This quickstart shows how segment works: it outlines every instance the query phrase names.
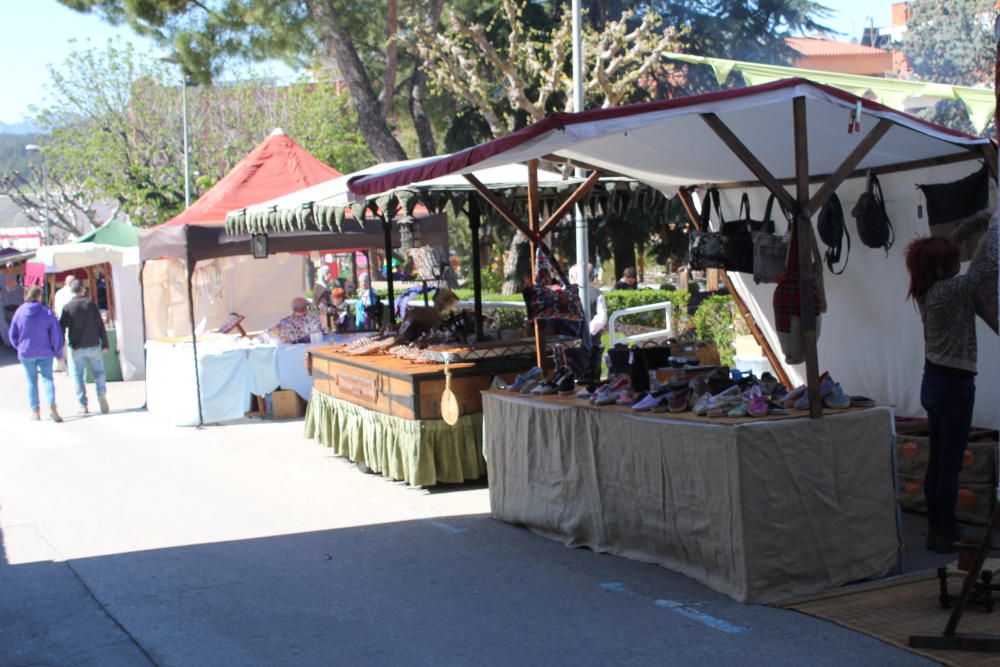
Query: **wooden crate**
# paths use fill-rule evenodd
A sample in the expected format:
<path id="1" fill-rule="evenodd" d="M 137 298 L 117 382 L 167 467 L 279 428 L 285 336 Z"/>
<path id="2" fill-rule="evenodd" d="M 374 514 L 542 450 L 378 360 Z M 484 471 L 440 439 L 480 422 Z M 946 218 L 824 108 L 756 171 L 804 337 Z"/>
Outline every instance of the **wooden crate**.
<path id="1" fill-rule="evenodd" d="M 418 364 L 387 355 L 355 356 L 344 355 L 327 348 L 310 348 L 313 385 L 315 390 L 382 413 L 406 419 L 441 419 L 440 399 L 445 387 L 444 364 Z M 530 357 L 512 357 L 451 364 L 452 379 L 451 387 L 458 400 L 461 415 L 482 412 L 481 392 L 489 388 L 495 374 L 509 381 L 518 373 L 531 368 L 533 362 Z"/>

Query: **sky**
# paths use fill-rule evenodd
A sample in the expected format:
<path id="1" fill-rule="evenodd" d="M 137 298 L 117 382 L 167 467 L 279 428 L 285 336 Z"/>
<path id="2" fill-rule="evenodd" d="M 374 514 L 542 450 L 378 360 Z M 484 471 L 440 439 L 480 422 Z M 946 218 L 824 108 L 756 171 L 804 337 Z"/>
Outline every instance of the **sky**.
<path id="1" fill-rule="evenodd" d="M 29 106 L 43 104 L 49 65 L 58 65 L 74 50 L 86 47 L 87 40 L 97 47 L 116 37 L 120 37 L 151 53 L 160 51 L 150 40 L 137 37 L 126 27 L 116 28 L 105 23 L 95 16 L 81 14 L 65 7 L 54 0 L 0 0 L 0 62 L 4 63 L 2 79 L 4 92 L 0 97 L 0 123 L 19 123 L 29 115 Z M 824 3 L 835 12 L 826 22 L 830 27 L 851 37 L 859 36 L 870 15 L 878 26 L 888 25 L 892 0 L 828 0 Z"/>

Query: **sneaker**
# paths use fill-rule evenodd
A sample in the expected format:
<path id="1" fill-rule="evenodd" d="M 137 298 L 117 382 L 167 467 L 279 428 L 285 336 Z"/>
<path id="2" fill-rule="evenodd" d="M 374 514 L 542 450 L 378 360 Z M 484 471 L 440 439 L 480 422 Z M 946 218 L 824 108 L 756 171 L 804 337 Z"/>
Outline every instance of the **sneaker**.
<path id="1" fill-rule="evenodd" d="M 547 395 L 555 393 L 557 389 L 557 385 L 554 380 L 546 379 L 534 386 L 530 391 L 530 395 Z"/>
<path id="2" fill-rule="evenodd" d="M 726 416 L 732 418 L 742 418 L 748 416 L 748 403 L 742 400 L 741 402 L 730 408 Z"/>
<path id="3" fill-rule="evenodd" d="M 88 406 L 86 405 L 80 405 L 77 409 L 76 414 L 81 416 L 89 414 Z"/>
<path id="4" fill-rule="evenodd" d="M 821 400 L 824 400 L 827 395 L 831 392 L 837 384 L 826 372 L 821 377 L 819 391 Z M 806 391 L 796 400 L 793 406 L 796 409 L 808 409 L 809 405 L 809 401 L 808 392 Z"/>
<path id="5" fill-rule="evenodd" d="M 98 400 L 101 414 L 107 414 L 109 411 L 109 405 L 107 399 L 105 395 L 99 395 Z"/>
<path id="6" fill-rule="evenodd" d="M 519 392 L 526 383 L 539 377 L 542 373 L 541 369 L 536 366 L 525 373 L 516 377 L 513 383 L 508 386 L 508 389 L 513 392 Z"/>
<path id="7" fill-rule="evenodd" d="M 35 421 L 39 421 L 40 419 L 40 410 L 38 409 L 33 409 L 31 413 L 30 420 Z"/>
<path id="8" fill-rule="evenodd" d="M 520 389 L 514 390 L 518 393 L 523 394 L 530 394 L 534 388 L 543 382 L 544 378 L 537 376 L 526 380 L 521 384 Z"/>
<path id="9" fill-rule="evenodd" d="M 807 385 L 801 385 L 781 396 L 778 402 L 782 407 L 787 408 L 793 407 L 799 399 L 807 394 Z"/>
<path id="10" fill-rule="evenodd" d="M 766 400 L 763 395 L 756 395 L 751 398 L 747 406 L 747 413 L 753 417 L 765 417 L 768 413 L 768 405 Z"/>
<path id="11" fill-rule="evenodd" d="M 52 421 L 58 423 L 63 421 L 62 417 L 59 415 L 56 405 L 50 406 L 50 410 L 49 414 Z"/>
<path id="12" fill-rule="evenodd" d="M 631 406 L 634 411 L 648 411 L 665 400 L 667 394 L 661 394 L 657 395 L 655 392 L 647 393 L 647 394 Z"/>
<path id="13" fill-rule="evenodd" d="M 505 381 L 498 375 L 493 377 L 490 387 L 491 390 L 509 391 L 509 387 Z"/>
<path id="14" fill-rule="evenodd" d="M 824 396 L 823 403 L 827 408 L 840 410 L 849 408 L 851 405 L 851 398 L 845 394 L 840 384 L 835 383 L 833 388 Z"/>
<path id="15" fill-rule="evenodd" d="M 630 378 L 627 376 L 622 376 L 615 380 L 611 380 L 591 395 L 590 402 L 596 404 L 599 397 L 605 394 L 610 394 L 614 397 L 612 401 L 619 396 L 622 390 L 627 389 L 630 385 Z M 603 405 L 608 403 L 599 403 Z"/>
<path id="16" fill-rule="evenodd" d="M 875 407 L 876 403 L 873 399 L 863 396 L 855 396 L 857 395 L 849 397 L 851 407 L 871 408 Z"/>
<path id="17" fill-rule="evenodd" d="M 631 407 L 636 402 L 637 398 L 629 389 L 623 389 L 615 400 L 615 404 L 626 407 Z"/>
<path id="18" fill-rule="evenodd" d="M 597 392 L 592 400 L 593 404 L 598 406 L 609 405 L 616 402 L 621 396 L 621 391 L 616 392 L 609 389 L 610 388 L 606 388 Z"/>
<path id="19" fill-rule="evenodd" d="M 667 405 L 669 412 L 674 413 L 686 412 L 689 408 L 689 390 L 679 390 L 670 393 L 667 397 Z"/>
<path id="20" fill-rule="evenodd" d="M 564 374 L 557 384 L 556 390 L 558 394 L 565 396 L 572 395 L 576 388 L 576 383 L 575 376 L 570 372 Z"/>
<path id="21" fill-rule="evenodd" d="M 597 388 L 593 385 L 587 385 L 578 391 L 575 395 L 575 399 L 585 400 L 589 400 Z"/>

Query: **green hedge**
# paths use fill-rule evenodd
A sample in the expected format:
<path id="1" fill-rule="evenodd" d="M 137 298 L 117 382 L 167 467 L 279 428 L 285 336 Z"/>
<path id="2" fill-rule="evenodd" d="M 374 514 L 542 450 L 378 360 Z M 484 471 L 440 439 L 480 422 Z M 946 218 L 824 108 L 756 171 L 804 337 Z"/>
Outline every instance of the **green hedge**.
<path id="1" fill-rule="evenodd" d="M 604 293 L 609 316 L 615 311 L 632 307 L 668 301 L 672 304 L 672 317 L 675 331 L 680 332 L 686 329 L 689 324 L 689 319 L 687 313 L 687 305 L 690 295 L 687 291 L 647 290 L 612 290 Z M 625 316 L 617 320 L 623 324 L 648 326 L 656 328 L 661 328 L 665 325 L 663 311 L 651 311 L 651 312 Z"/>
<path id="2" fill-rule="evenodd" d="M 733 342 L 736 335 L 750 333 L 731 296 L 724 296 L 716 295 L 708 298 L 700 304 L 692 319 L 698 338 L 713 340 L 717 345 L 722 363 L 731 367 L 735 353 Z"/>

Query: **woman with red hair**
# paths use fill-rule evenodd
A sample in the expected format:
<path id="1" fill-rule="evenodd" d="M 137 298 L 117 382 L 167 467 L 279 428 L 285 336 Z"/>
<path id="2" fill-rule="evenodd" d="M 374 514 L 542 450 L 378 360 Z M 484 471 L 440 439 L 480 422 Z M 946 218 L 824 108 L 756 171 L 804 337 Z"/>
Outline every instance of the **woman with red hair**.
<path id="1" fill-rule="evenodd" d="M 975 296 L 981 284 L 997 274 L 997 224 L 993 222 L 981 242 L 966 273 L 960 274 L 960 250 L 957 243 L 985 227 L 990 218 L 982 214 L 960 226 L 951 238 L 919 238 L 910 243 L 906 252 L 906 263 L 910 278 L 909 297 L 915 301 L 922 317 L 925 345 L 925 361 L 920 400 L 928 416 L 930 455 L 924 482 L 928 521 L 927 549 L 941 553 L 953 552 L 960 537 L 955 516 L 958 482 L 973 415 L 977 353 Z"/>

